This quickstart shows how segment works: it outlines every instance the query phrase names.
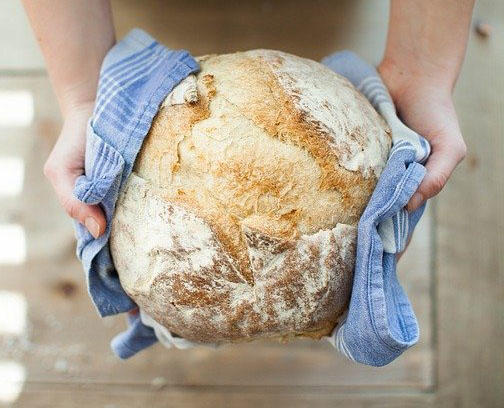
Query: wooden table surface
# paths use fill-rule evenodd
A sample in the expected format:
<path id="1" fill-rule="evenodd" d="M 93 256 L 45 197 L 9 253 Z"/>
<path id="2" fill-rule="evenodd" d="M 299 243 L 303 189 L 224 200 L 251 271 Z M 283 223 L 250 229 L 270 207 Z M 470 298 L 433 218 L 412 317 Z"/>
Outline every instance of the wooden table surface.
<path id="1" fill-rule="evenodd" d="M 29 407 L 330 407 L 404 407 L 429 406 L 452 407 L 504 407 L 504 203 L 504 3 L 497 1 L 478 1 L 474 16 L 489 22 L 493 28 L 491 37 L 484 39 L 472 33 L 467 58 L 454 96 L 469 154 L 441 195 L 432 201 L 399 268 L 399 276 L 411 298 L 421 326 L 421 342 L 390 365 L 380 369 L 356 365 L 345 360 L 326 342 L 297 341 L 287 345 L 262 342 L 211 349 L 169 350 L 157 345 L 126 361 L 117 360 L 108 348 L 110 339 L 125 327 L 124 316 L 99 319 L 87 295 L 82 270 L 74 255 L 75 247 L 71 223 L 62 213 L 41 169 L 61 125 L 57 104 L 20 5 L 13 0 L 0 4 L 0 86 L 0 305 L 3 311 L 0 321 L 0 406 Z M 186 48 L 196 55 L 257 48 L 279 49 L 315 59 L 341 48 L 353 49 L 371 62 L 378 62 L 384 46 L 388 12 L 386 1 L 258 1 L 236 2 L 219 0 L 186 2 L 113 0 L 118 37 L 138 25 L 172 48 Z"/>

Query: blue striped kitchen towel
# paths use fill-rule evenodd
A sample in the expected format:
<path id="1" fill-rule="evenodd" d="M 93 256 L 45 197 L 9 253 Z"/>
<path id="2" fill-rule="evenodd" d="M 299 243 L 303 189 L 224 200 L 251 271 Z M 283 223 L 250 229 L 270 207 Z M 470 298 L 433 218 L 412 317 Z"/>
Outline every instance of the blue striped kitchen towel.
<path id="1" fill-rule="evenodd" d="M 389 363 L 418 341 L 419 329 L 416 317 L 406 294 L 399 283 L 396 273 L 396 254 L 404 249 L 425 208 L 425 204 L 411 214 L 404 208 L 422 180 L 426 171 L 423 165 L 430 153 L 430 146 L 425 139 L 404 125 L 398 118 L 391 98 L 376 70 L 352 52 L 343 51 L 325 58 L 322 63 L 351 81 L 354 86 L 364 94 L 389 125 L 392 133 L 392 147 L 385 167 L 369 202 L 359 221 L 358 230 L 356 260 L 351 298 L 346 319 L 337 326 L 327 340 L 349 359 L 372 366 L 382 366 Z"/>
<path id="2" fill-rule="evenodd" d="M 356 267 L 353 290 L 347 319 L 327 338 L 350 359 L 372 365 L 383 365 L 394 359 L 406 348 L 415 343 L 418 336 L 418 327 L 411 307 L 395 276 L 395 253 L 401 251 L 422 213 L 422 208 L 409 215 L 403 207 L 422 179 L 425 170 L 421 164 L 429 154 L 428 144 L 398 120 L 392 103 L 375 70 L 353 54 L 344 51 L 325 59 L 324 63 L 349 79 L 367 96 L 392 129 L 393 147 L 386 167 L 381 176 L 375 191 L 359 223 Z M 130 174 L 136 157 L 161 102 L 178 83 L 199 68 L 195 60 L 185 51 L 168 50 L 143 31 L 135 29 L 109 51 L 102 66 L 95 108 L 87 130 L 85 174 L 77 179 L 74 193 L 82 202 L 102 205 L 107 219 L 107 228 L 103 236 L 95 240 L 82 225 L 75 223 L 78 242 L 77 253 L 83 264 L 86 274 L 89 293 L 101 317 L 133 310 L 137 307 L 122 289 L 109 252 L 110 224 L 121 185 Z M 186 349 L 193 344 L 168 332 L 140 312 L 128 315 L 129 329 L 112 339 L 112 349 L 121 358 L 128 358 L 159 340 L 166 345 Z"/>
<path id="3" fill-rule="evenodd" d="M 87 128 L 86 143 L 85 174 L 77 179 L 73 195 L 86 204 L 100 204 L 105 213 L 107 224 L 106 232 L 97 239 L 93 238 L 86 228 L 76 222 L 77 254 L 84 267 L 89 293 L 101 317 L 130 311 L 137 306 L 122 289 L 110 255 L 108 242 L 111 222 L 120 188 L 132 171 L 133 164 L 160 104 L 176 85 L 190 74 L 199 71 L 199 65 L 188 52 L 169 50 L 143 31 L 134 29 L 108 52 L 102 64 L 94 111 Z M 157 341 L 154 330 L 142 323 L 138 313 L 129 316 L 130 327 L 127 332 L 120 335 L 112 343 L 113 350 L 120 358 L 126 358 Z"/>

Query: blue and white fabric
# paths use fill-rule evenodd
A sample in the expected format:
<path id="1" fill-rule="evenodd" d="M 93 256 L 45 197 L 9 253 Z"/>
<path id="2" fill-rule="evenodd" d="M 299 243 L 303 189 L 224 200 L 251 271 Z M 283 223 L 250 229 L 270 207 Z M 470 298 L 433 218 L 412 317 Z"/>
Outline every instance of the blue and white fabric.
<path id="1" fill-rule="evenodd" d="M 388 124 L 392 133 L 392 147 L 385 167 L 369 202 L 359 221 L 357 243 L 356 261 L 351 299 L 347 315 L 327 340 L 349 359 L 372 366 L 382 366 L 389 363 L 418 341 L 419 329 L 416 317 L 408 298 L 398 280 L 396 273 L 396 254 L 404 249 L 425 208 L 425 204 L 412 213 L 408 213 L 405 206 L 422 181 L 426 171 L 423 165 L 430 153 L 430 146 L 425 139 L 404 125 L 398 118 L 391 98 L 376 70 L 352 52 L 344 51 L 325 58 L 322 63 L 351 81 L 356 88 L 363 93 Z"/>
<path id="2" fill-rule="evenodd" d="M 377 366 L 387 364 L 418 340 L 418 326 L 408 298 L 400 286 L 395 273 L 395 254 L 403 249 L 423 211 L 423 207 L 409 215 L 404 207 L 424 176 L 425 170 L 421 164 L 429 154 L 429 143 L 401 123 L 397 117 L 391 100 L 376 71 L 353 53 L 343 52 L 332 55 L 323 61 L 328 67 L 345 76 L 366 95 L 376 109 L 385 119 L 392 130 L 393 145 L 390 156 L 372 197 L 359 223 L 356 266 L 351 300 L 347 318 L 327 339 L 349 358 L 362 363 Z M 83 264 L 86 275 L 89 293 L 99 313 L 102 317 L 135 310 L 137 306 L 122 289 L 110 255 L 108 243 L 111 222 L 120 188 L 130 174 L 137 154 L 162 101 L 179 82 L 199 69 L 198 65 L 187 51 L 172 51 L 161 45 L 143 31 L 135 29 L 109 51 L 102 65 L 94 113 L 88 124 L 85 169 L 85 174 L 77 179 L 74 194 L 80 200 L 89 204 L 99 204 L 104 210 L 107 221 L 107 229 L 101 237 L 94 239 L 84 227 L 76 222 L 77 254 Z M 159 340 L 168 347 L 187 348 L 197 345 L 173 334 L 141 311 L 128 314 L 128 329 L 114 338 L 111 344 L 113 351 L 121 358 L 128 358 Z"/>
<path id="3" fill-rule="evenodd" d="M 161 103 L 176 85 L 190 74 L 198 71 L 199 65 L 188 52 L 183 50 L 176 51 L 167 49 L 143 31 L 135 29 L 109 51 L 102 65 L 93 115 L 88 124 L 85 163 L 85 174 L 77 179 L 73 195 L 86 204 L 99 204 L 104 211 L 107 222 L 106 232 L 96 240 L 80 223 L 75 223 L 77 239 L 77 255 L 82 262 L 86 276 L 89 293 L 101 317 L 130 311 L 136 308 L 136 304 L 129 298 L 122 288 L 110 255 L 108 242 L 111 222 L 120 188 L 130 174 L 136 157 L 149 130 L 153 119 Z M 157 341 L 153 329 L 143 324 L 138 313 L 129 315 L 129 329 L 112 341 L 112 348 L 119 357 L 126 358 Z"/>

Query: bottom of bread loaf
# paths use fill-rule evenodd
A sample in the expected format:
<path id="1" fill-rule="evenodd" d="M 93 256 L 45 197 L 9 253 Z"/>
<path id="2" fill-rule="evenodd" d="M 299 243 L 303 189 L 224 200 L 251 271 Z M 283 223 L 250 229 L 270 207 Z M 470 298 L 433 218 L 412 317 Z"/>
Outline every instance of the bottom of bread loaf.
<path id="1" fill-rule="evenodd" d="M 111 253 L 123 287 L 130 297 L 162 326 L 188 340 L 206 343 L 240 342 L 263 338 L 276 338 L 283 342 L 296 337 L 320 338 L 330 333 L 347 307 L 350 296 L 355 250 L 356 227 L 343 224 L 289 241 L 281 240 L 245 226 L 243 230 L 253 274 L 253 284 L 246 280 L 219 242 L 211 227 L 203 218 L 177 203 L 168 202 L 152 184 L 133 173 L 120 195 L 112 226 Z"/>

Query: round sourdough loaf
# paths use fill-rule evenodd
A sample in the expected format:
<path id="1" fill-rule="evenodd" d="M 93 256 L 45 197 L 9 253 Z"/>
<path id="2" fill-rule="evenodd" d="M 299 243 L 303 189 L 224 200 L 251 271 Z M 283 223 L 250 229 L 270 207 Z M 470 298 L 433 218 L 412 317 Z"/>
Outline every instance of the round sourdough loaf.
<path id="1" fill-rule="evenodd" d="M 112 225 L 110 249 L 123 288 L 142 310 L 175 334 L 192 341 L 219 343 L 274 337 L 284 339 L 297 336 L 319 338 L 330 333 L 347 307 L 350 295 L 355 257 L 356 226 L 386 161 L 391 144 L 388 128 L 366 99 L 345 79 L 319 63 L 277 51 L 255 50 L 230 54 L 206 56 L 199 59 L 201 71 L 181 82 L 165 100 L 153 122 L 131 174 L 121 191 Z"/>

